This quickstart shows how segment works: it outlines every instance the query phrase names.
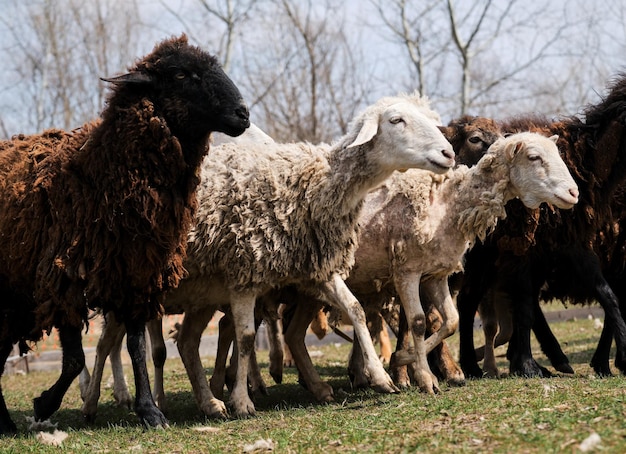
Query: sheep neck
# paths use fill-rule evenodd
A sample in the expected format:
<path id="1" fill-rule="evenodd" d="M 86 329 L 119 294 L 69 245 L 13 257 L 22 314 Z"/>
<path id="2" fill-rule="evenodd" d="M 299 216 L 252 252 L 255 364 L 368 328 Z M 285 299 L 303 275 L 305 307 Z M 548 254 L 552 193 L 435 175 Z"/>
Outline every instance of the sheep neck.
<path id="1" fill-rule="evenodd" d="M 360 209 L 364 199 L 368 192 L 381 184 L 392 174 L 394 170 L 385 170 L 376 165 L 368 156 L 372 151 L 372 143 L 354 147 L 336 146 L 328 152 L 329 172 L 327 179 L 328 186 L 324 194 L 319 194 L 328 200 L 328 206 L 332 206 L 344 215 L 351 214 Z M 318 206 L 328 208 L 321 204 Z"/>
<path id="2" fill-rule="evenodd" d="M 477 238 L 483 241 L 488 233 L 494 229 L 498 221 L 506 217 L 505 204 L 515 196 L 510 185 L 509 168 L 502 155 L 494 154 L 483 157 L 476 166 L 465 170 L 463 178 L 450 180 L 451 189 L 449 196 L 456 199 L 455 205 L 462 208 L 458 212 L 456 225 L 472 244 Z"/>

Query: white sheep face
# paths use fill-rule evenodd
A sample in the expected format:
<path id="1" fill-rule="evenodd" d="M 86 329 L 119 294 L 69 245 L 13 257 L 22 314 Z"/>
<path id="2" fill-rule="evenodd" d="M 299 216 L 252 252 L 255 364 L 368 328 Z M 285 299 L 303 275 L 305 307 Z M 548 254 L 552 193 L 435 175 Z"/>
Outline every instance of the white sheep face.
<path id="1" fill-rule="evenodd" d="M 395 98 L 399 101 L 387 105 L 376 115 L 371 115 L 366 118 L 358 136 L 351 146 L 355 146 L 368 142 L 375 137 L 376 143 L 375 150 L 370 158 L 375 160 L 380 167 L 386 170 L 404 170 L 410 168 L 419 168 L 439 173 L 444 173 L 455 164 L 453 147 L 445 138 L 440 130 L 431 110 L 422 105 L 412 102 L 410 98 Z"/>
<path id="2" fill-rule="evenodd" d="M 499 139 L 505 142 L 505 152 L 512 161 L 510 180 L 516 194 L 528 208 L 537 208 L 543 201 L 564 209 L 568 209 L 578 202 L 579 191 L 576 184 L 563 160 L 560 156 L 556 143 L 558 136 L 546 137 L 539 134 L 525 132 L 511 135 L 505 139 Z"/>

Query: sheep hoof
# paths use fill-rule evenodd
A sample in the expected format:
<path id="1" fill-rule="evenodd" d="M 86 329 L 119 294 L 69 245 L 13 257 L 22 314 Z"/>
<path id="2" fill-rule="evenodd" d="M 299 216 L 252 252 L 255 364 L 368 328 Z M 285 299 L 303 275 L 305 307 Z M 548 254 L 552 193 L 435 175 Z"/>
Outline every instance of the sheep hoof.
<path id="1" fill-rule="evenodd" d="M 3 417 L 5 418 L 0 418 L 0 436 L 3 435 L 13 434 L 17 432 L 17 428 L 14 422 L 8 417 Z"/>
<path id="2" fill-rule="evenodd" d="M 462 387 L 466 385 L 466 381 L 463 375 L 462 377 L 450 377 L 446 379 L 447 384 L 452 387 Z"/>
<path id="3" fill-rule="evenodd" d="M 320 382 L 312 386 L 310 390 L 314 396 L 317 401 L 321 403 L 329 403 L 334 401 L 334 393 L 332 388 L 329 384 L 324 382 Z"/>
<path id="4" fill-rule="evenodd" d="M 537 377 L 542 378 L 547 378 L 553 375 L 545 368 L 541 366 L 532 358 L 528 358 L 522 361 L 518 364 L 514 364 L 514 362 L 511 362 L 510 367 L 510 371 L 511 375 L 524 377 L 531 378 Z"/>
<path id="5" fill-rule="evenodd" d="M 386 394 L 393 394 L 398 393 L 400 392 L 399 387 L 398 389 L 390 378 L 388 381 L 381 383 L 372 383 L 371 388 L 375 390 L 376 392 Z"/>
<path id="6" fill-rule="evenodd" d="M 274 370 L 271 366 L 270 368 L 270 375 L 276 384 L 281 384 L 283 379 L 283 368 L 281 367 L 276 369 L 281 369 L 279 370 Z"/>
<path id="7" fill-rule="evenodd" d="M 230 405 L 233 409 L 232 413 L 235 418 L 242 419 L 248 418 L 256 415 L 255 408 L 253 402 L 249 399 L 247 395 L 242 399 L 233 398 L 232 394 L 231 396 Z"/>
<path id="8" fill-rule="evenodd" d="M 54 395 L 49 391 L 44 391 L 41 395 L 33 400 L 34 416 L 36 421 L 44 421 L 50 418 L 51 415 L 59 408 L 60 404 L 55 403 L 56 400 Z"/>
<path id="9" fill-rule="evenodd" d="M 146 428 L 157 428 L 161 429 L 169 427 L 169 423 L 167 419 L 163 414 L 156 406 L 157 405 L 153 405 L 145 408 L 138 407 L 134 410 Z"/>
<path id="10" fill-rule="evenodd" d="M 555 369 L 560 372 L 568 374 L 574 374 L 574 370 L 573 369 L 569 363 L 561 363 L 563 364 L 558 364 L 554 365 Z"/>
<path id="11" fill-rule="evenodd" d="M 126 395 L 118 395 L 114 392 L 114 399 L 115 401 L 117 406 L 120 407 L 124 408 L 131 409 L 132 405 L 132 397 L 127 392 Z"/>
<path id="12" fill-rule="evenodd" d="M 212 398 L 208 403 L 208 404 L 202 407 L 202 411 L 208 418 L 215 419 L 228 419 L 228 412 L 226 406 L 223 401 L 216 398 Z"/>

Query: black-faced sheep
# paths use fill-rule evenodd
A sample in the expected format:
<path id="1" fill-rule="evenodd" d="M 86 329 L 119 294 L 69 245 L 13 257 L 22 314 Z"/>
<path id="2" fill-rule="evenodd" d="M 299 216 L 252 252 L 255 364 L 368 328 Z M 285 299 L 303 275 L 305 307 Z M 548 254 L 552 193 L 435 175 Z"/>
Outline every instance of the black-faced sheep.
<path id="1" fill-rule="evenodd" d="M 0 361 L 3 367 L 12 345 L 18 341 L 24 353 L 28 341 L 38 341 L 44 332 L 57 326 L 63 351 L 62 371 L 58 381 L 34 401 L 35 419 L 44 420 L 57 410 L 68 387 L 85 365 L 80 334 L 90 307 L 114 313 L 125 324 L 136 383 L 135 412 L 146 426 L 163 426 L 168 422 L 152 401 L 145 362 L 145 322 L 161 314 L 164 292 L 176 286 L 185 273 L 183 266 L 187 236 L 196 207 L 195 189 L 199 181 L 199 166 L 207 151 L 207 141 L 211 131 L 220 131 L 234 135 L 241 134 L 249 124 L 248 111 L 237 88 L 221 69 L 216 59 L 188 43 L 186 36 L 161 42 L 126 74 L 106 80 L 114 85 L 101 119 L 71 132 L 49 131 L 33 136 L 20 136 L 0 144 L 0 288 L 1 292 Z M 2 397 L 0 404 L 0 434 L 16 431 Z"/>
<path id="2" fill-rule="evenodd" d="M 526 376 L 544 376 L 550 373 L 534 361 L 530 347 L 530 330 L 543 320 L 543 336 L 547 326 L 539 307 L 539 298 L 556 298 L 575 303 L 600 302 L 605 312 L 605 324 L 609 333 L 614 335 L 617 346 L 616 365 L 622 372 L 626 371 L 626 326 L 618 306 L 618 300 L 603 272 L 610 264 L 608 256 L 598 256 L 601 233 L 614 230 L 615 215 L 620 215 L 613 195 L 621 193 L 626 175 L 626 149 L 624 115 L 626 111 L 626 77 L 621 76 L 612 86 L 606 98 L 596 105 L 586 108 L 583 120 L 571 118 L 555 122 L 539 118 L 526 118 L 502 124 L 502 130 L 509 131 L 532 129 L 545 134 L 560 134 L 559 147 L 581 190 L 581 201 L 572 211 L 564 212 L 548 207 L 530 211 L 514 204 L 507 207 L 508 218 L 499 226 L 485 245 L 479 245 L 468 254 L 464 284 L 458 298 L 458 306 L 461 316 L 460 329 L 461 365 L 468 376 L 483 376 L 477 364 L 472 335 L 474 313 L 486 294 L 497 292 L 511 302 L 514 325 L 508 355 L 511 373 Z M 609 374 L 608 353 L 596 351 L 590 364 L 600 375 Z M 564 354 L 560 349 L 546 352 L 553 365 L 561 370 L 571 369 Z M 610 341 L 611 335 L 603 334 L 602 342 Z"/>

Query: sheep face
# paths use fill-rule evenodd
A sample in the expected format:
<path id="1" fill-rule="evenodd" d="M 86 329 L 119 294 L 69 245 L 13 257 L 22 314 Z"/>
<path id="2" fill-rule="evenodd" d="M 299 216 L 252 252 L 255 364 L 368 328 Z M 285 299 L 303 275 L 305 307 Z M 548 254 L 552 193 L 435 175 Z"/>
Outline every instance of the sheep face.
<path id="1" fill-rule="evenodd" d="M 457 156 L 456 159 L 457 164 L 463 164 L 469 166 L 475 165 L 497 139 L 502 137 L 501 129 L 493 119 L 481 117 L 466 116 L 453 120 L 445 127 L 440 127 L 447 140 L 452 144 Z"/>
<path id="2" fill-rule="evenodd" d="M 130 95 L 146 96 L 159 108 L 167 123 L 177 136 L 184 130 L 182 137 L 189 136 L 194 138 L 207 136 L 213 130 L 233 136 L 241 135 L 249 125 L 249 112 L 237 87 L 223 71 L 216 58 L 196 47 L 188 44 L 186 35 L 179 38 L 165 41 L 156 46 L 153 52 L 137 63 L 128 74 L 103 80 L 113 83 L 118 92 L 124 90 Z"/>
<path id="3" fill-rule="evenodd" d="M 444 137 L 432 115 L 429 115 L 430 110 L 411 101 L 411 98 L 398 98 L 398 102 L 389 104 L 374 114 L 366 116 L 357 138 L 350 146 L 356 146 L 372 140 L 376 142 L 375 151 L 371 156 L 381 168 L 388 170 L 404 170 L 410 168 L 419 168 L 439 173 L 444 173 L 455 164 L 454 153 L 452 146 Z"/>
<path id="4" fill-rule="evenodd" d="M 505 139 L 501 139 L 507 157 L 512 163 L 510 175 L 510 180 L 516 194 L 528 208 L 536 208 L 543 202 L 553 204 L 560 208 L 567 209 L 572 208 L 578 201 L 579 192 L 576 184 L 559 154 L 556 144 L 557 136 L 547 137 L 529 132 L 514 134 Z"/>

